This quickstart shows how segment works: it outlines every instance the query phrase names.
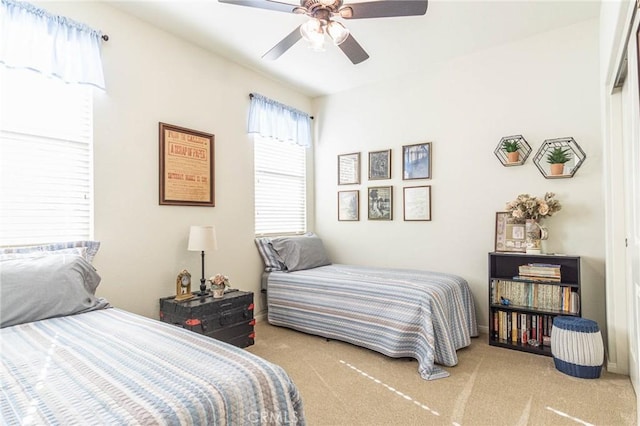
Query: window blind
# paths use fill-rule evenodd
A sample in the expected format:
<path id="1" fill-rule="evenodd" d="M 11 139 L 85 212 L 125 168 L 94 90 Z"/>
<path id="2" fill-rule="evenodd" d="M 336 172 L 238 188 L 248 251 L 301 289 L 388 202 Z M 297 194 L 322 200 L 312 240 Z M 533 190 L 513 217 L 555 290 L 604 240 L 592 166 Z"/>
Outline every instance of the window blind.
<path id="1" fill-rule="evenodd" d="M 255 135 L 254 140 L 255 196 L 255 235 L 301 233 L 306 232 L 306 155 L 305 148 L 296 144 L 277 141 Z"/>
<path id="2" fill-rule="evenodd" d="M 91 89 L 86 86 L 66 84 L 55 78 L 47 78 L 37 72 L 12 70 L 0 67 L 1 90 L 0 111 L 0 245 L 18 245 L 73 240 L 92 239 L 93 214 L 92 191 L 93 186 L 92 149 L 93 118 Z"/>

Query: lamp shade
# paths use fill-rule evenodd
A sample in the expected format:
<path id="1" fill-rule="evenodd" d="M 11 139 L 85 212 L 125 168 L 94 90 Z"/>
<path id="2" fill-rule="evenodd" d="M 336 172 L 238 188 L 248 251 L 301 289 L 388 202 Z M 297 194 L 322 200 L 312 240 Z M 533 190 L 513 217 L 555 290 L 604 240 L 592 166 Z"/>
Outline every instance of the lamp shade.
<path id="1" fill-rule="evenodd" d="M 197 226 L 195 225 L 190 227 L 190 231 L 188 245 L 188 251 L 204 251 L 217 250 L 217 245 L 216 234 L 214 226 Z"/>

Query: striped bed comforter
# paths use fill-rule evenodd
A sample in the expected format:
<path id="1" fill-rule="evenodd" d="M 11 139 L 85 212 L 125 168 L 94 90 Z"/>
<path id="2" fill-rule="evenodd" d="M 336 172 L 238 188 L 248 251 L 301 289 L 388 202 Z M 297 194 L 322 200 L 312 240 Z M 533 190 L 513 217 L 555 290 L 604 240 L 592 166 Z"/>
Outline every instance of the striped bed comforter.
<path id="1" fill-rule="evenodd" d="M 452 367 L 458 363 L 456 350 L 470 344 L 470 337 L 478 335 L 474 303 L 468 283 L 460 277 L 448 274 L 424 271 L 334 264 L 311 269 L 293 272 L 270 272 L 266 278 L 268 307 L 268 321 L 274 325 L 287 327 L 304 332 L 347 342 L 370 349 L 391 357 L 410 357 L 418 360 L 420 376 L 428 380 L 447 377 L 448 373 L 434 363 Z"/>
<path id="2" fill-rule="evenodd" d="M 180 328 L 116 309 L 108 309 L 17 325 L 0 330 L 1 353 L 0 388 L 0 424 L 107 425 L 244 425 L 267 424 L 305 424 L 302 403 L 295 385 L 281 368 L 244 350 Z"/>

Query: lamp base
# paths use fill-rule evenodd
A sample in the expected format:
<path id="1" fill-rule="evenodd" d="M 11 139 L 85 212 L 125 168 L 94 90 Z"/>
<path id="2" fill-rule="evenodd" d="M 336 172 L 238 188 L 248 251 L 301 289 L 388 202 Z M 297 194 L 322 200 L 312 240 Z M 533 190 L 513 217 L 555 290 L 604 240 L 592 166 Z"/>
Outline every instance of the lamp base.
<path id="1" fill-rule="evenodd" d="M 201 297 L 208 296 L 210 293 L 207 291 L 206 286 L 206 280 L 204 277 L 200 279 L 201 284 L 200 285 L 200 291 L 198 292 L 194 292 L 193 295 L 197 297 Z"/>

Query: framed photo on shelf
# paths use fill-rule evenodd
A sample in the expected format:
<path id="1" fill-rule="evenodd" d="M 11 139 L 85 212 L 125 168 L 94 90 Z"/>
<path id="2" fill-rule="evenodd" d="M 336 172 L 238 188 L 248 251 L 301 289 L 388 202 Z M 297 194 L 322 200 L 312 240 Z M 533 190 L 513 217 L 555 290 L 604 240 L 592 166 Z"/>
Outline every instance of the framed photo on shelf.
<path id="1" fill-rule="evenodd" d="M 422 179 L 431 179 L 431 155 L 432 157 L 431 142 L 423 143 L 403 146 L 403 180 Z"/>
<path id="2" fill-rule="evenodd" d="M 426 186 L 404 187 L 403 190 L 403 201 L 404 221 L 431 221 L 431 185 Z"/>
<path id="3" fill-rule="evenodd" d="M 359 190 L 353 190 L 349 191 L 338 191 L 338 221 L 359 221 Z"/>
<path id="4" fill-rule="evenodd" d="M 171 125 L 159 122 L 159 205 L 201 206 L 215 207 L 214 192 L 214 135 Z"/>
<path id="5" fill-rule="evenodd" d="M 392 186 L 384 186 L 380 187 L 368 187 L 368 220 L 392 220 L 393 200 L 393 195 Z"/>
<path id="6" fill-rule="evenodd" d="M 512 216 L 510 212 L 496 212 L 495 237 L 495 252 L 517 252 L 522 253 L 526 252 L 525 235 L 525 223 L 514 223 Z"/>
<path id="7" fill-rule="evenodd" d="M 376 151 L 369 152 L 369 169 L 368 176 L 369 180 L 391 179 L 391 149 L 388 150 Z"/>
<path id="8" fill-rule="evenodd" d="M 351 153 L 349 154 L 344 154 L 338 155 L 338 185 L 360 184 L 360 153 Z"/>

